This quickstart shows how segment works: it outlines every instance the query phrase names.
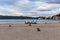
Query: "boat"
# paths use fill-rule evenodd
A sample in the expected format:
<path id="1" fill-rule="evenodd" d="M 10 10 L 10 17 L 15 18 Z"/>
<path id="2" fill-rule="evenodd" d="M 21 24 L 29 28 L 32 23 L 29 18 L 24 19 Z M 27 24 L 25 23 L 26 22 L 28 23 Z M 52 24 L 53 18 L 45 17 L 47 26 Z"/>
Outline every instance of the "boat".
<path id="1" fill-rule="evenodd" d="M 37 24 L 37 22 L 25 22 L 25 24 Z"/>

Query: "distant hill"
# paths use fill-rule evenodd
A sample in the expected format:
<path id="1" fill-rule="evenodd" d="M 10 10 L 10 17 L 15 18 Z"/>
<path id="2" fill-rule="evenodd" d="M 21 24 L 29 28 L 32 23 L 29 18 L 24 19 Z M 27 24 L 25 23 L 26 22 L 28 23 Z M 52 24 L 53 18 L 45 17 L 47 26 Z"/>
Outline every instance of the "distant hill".
<path id="1" fill-rule="evenodd" d="M 33 17 L 21 16 L 2 16 L 1 14 L 0 19 L 39 19 L 37 17 Z"/>

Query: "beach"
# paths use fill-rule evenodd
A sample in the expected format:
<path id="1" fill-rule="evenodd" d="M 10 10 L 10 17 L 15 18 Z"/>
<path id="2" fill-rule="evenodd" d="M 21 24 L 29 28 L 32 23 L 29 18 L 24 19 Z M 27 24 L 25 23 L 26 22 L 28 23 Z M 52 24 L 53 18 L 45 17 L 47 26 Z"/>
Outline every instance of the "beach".
<path id="1" fill-rule="evenodd" d="M 27 24 L 0 24 L 0 40 L 60 40 L 60 23 L 51 23 L 43 24 L 45 23 L 40 23 L 38 24 L 33 24 L 30 26 Z M 37 28 L 40 28 L 41 31 L 37 31 Z M 11 27 L 8 26 L 11 25 Z"/>

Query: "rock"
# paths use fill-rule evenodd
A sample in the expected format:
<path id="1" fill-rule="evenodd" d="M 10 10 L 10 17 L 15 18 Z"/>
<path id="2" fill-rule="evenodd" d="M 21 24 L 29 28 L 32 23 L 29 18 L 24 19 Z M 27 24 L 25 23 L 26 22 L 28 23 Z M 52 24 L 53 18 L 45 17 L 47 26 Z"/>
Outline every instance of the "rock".
<path id="1" fill-rule="evenodd" d="M 11 25 L 8 26 L 11 27 Z"/>
<path id="2" fill-rule="evenodd" d="M 40 28 L 37 28 L 37 31 L 41 31 Z"/>

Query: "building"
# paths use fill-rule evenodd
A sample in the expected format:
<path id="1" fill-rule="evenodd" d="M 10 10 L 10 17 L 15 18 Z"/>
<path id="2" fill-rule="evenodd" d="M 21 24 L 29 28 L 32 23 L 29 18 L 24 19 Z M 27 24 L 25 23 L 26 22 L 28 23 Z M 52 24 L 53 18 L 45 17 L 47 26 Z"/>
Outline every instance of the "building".
<path id="1" fill-rule="evenodd" d="M 52 16 L 52 19 L 55 20 L 60 20 L 60 12 L 59 14 Z"/>

